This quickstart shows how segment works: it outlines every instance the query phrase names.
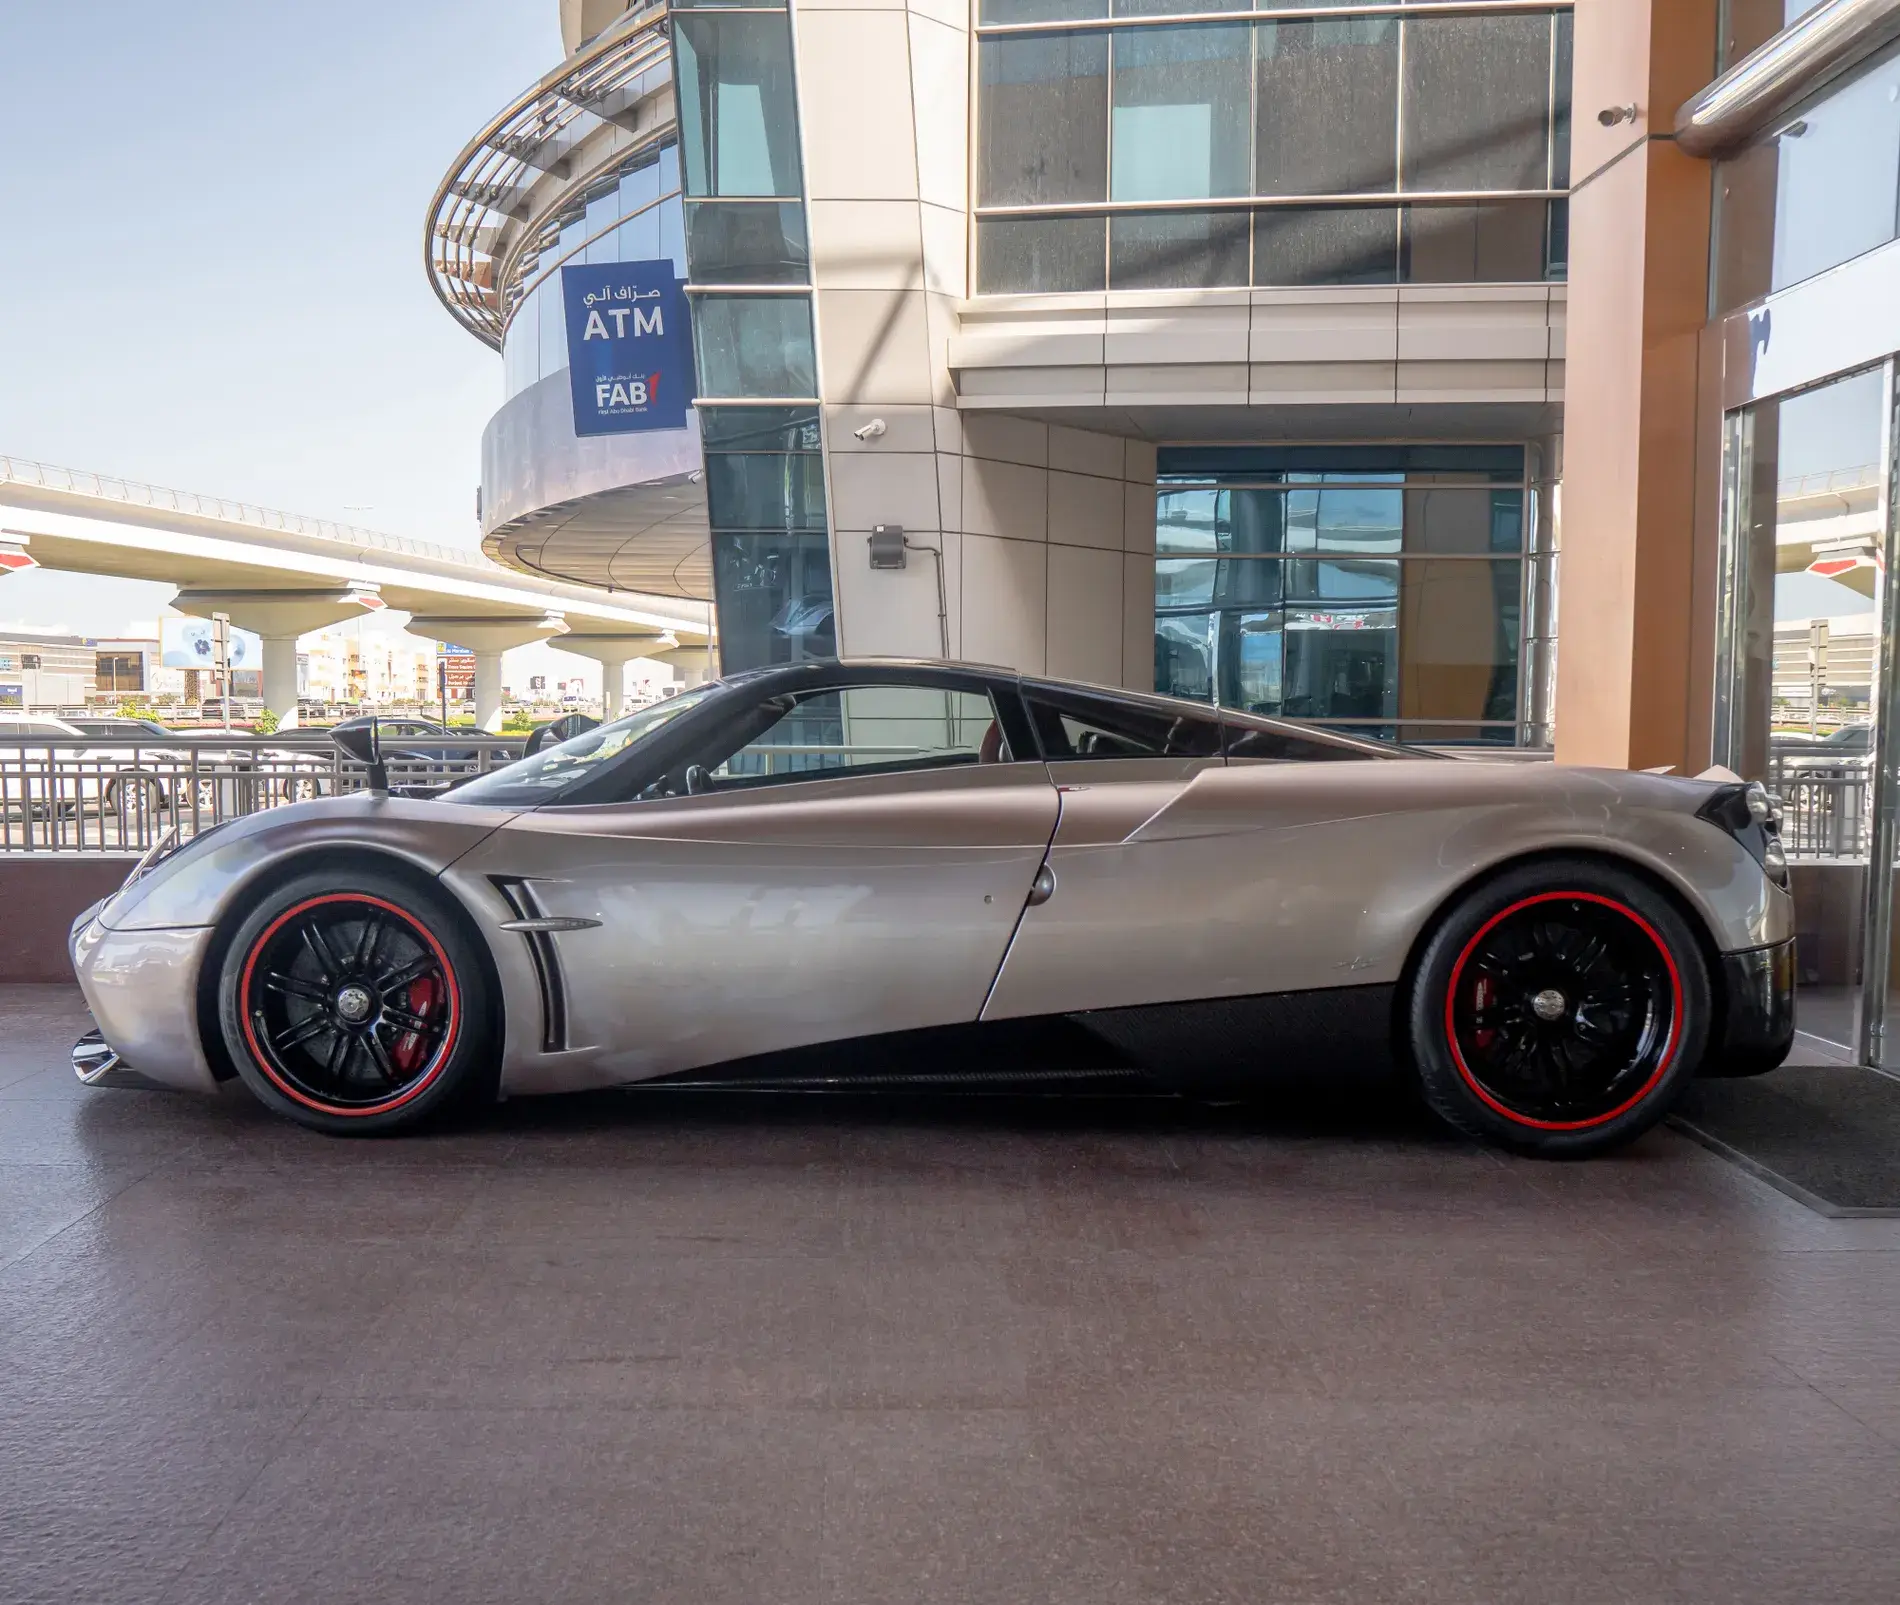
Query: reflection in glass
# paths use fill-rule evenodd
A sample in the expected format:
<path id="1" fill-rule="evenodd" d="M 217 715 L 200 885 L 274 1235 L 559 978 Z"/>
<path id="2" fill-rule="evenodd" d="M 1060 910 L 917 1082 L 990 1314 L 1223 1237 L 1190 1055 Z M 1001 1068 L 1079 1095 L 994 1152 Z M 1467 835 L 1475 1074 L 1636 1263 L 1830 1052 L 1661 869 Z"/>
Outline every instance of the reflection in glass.
<path id="1" fill-rule="evenodd" d="M 1549 186 L 1548 137 L 1551 114 L 1550 76 L 1553 26 L 1550 14 L 1424 15 L 1406 20 L 1402 185 L 1409 190 L 1443 191 L 1541 189 Z"/>
<path id="2" fill-rule="evenodd" d="M 1246 212 L 1168 212 L 1152 213 L 1117 213 L 1110 218 L 1110 289 L 1208 288 L 1248 284 L 1248 218 Z"/>
<path id="3" fill-rule="evenodd" d="M 1194 199 L 1247 194 L 1251 30 L 1245 24 L 1131 29 L 1115 35 L 1109 199 L 1138 201 Z"/>
<path id="4" fill-rule="evenodd" d="M 753 535 L 714 531 L 712 542 L 721 665 L 726 674 L 758 667 L 837 656 L 827 542 L 821 533 Z"/>
<path id="5" fill-rule="evenodd" d="M 824 530 L 826 521 L 822 458 L 818 453 L 801 454 L 708 452 L 706 459 L 706 487 L 709 522 L 715 527 L 733 531 Z"/>
<path id="6" fill-rule="evenodd" d="M 720 202 L 696 201 L 687 203 L 689 261 L 693 278 L 702 283 L 807 283 L 809 278 L 809 260 L 803 206 L 797 202 Z"/>
<path id="7" fill-rule="evenodd" d="M 1398 282 L 1399 208 L 1277 207 L 1254 213 L 1253 282 L 1261 286 L 1299 286 L 1345 284 L 1386 284 Z"/>
<path id="8" fill-rule="evenodd" d="M 1884 470 L 1890 411 L 1886 373 L 1877 367 L 1785 399 L 1767 401 L 1727 419 L 1722 567 L 1725 614 L 1718 629 L 1725 648 L 1717 712 L 1718 758 L 1747 778 L 1763 780 L 1781 800 L 1783 841 L 1795 867 L 1800 1028 L 1887 1063 L 1894 1055 L 1883 1043 L 1886 978 L 1862 963 L 1863 947 L 1879 929 L 1861 916 L 1881 899 L 1866 883 L 1882 797 L 1873 757 L 1887 665 L 1883 657 L 1882 618 L 1891 534 Z"/>
<path id="9" fill-rule="evenodd" d="M 1507 200 L 1465 205 L 1416 205 L 1405 208 L 1404 277 L 1410 283 L 1538 282 L 1547 277 L 1547 222 L 1551 203 L 1541 200 Z"/>
<path id="10" fill-rule="evenodd" d="M 704 295 L 694 297 L 694 329 L 701 397 L 805 397 L 817 394 L 810 305 L 806 296 L 738 296 Z"/>
<path id="11" fill-rule="evenodd" d="M 1396 188 L 1396 122 L 1400 26 L 1395 18 L 1357 18 L 1263 22 L 1258 25 L 1257 114 L 1255 193 L 1266 195 L 1314 195 L 1388 192 Z"/>
<path id="12" fill-rule="evenodd" d="M 789 33 L 784 15 L 708 14 L 676 16 L 673 33 L 681 140 L 685 153 L 685 190 L 689 196 L 799 196 L 801 183 Z"/>
<path id="13" fill-rule="evenodd" d="M 1105 219 L 1099 215 L 1074 217 L 1014 217 L 979 219 L 976 228 L 977 280 L 980 293 L 1047 293 L 1100 290 L 1105 287 Z"/>
<path id="14" fill-rule="evenodd" d="M 1106 197 L 1108 116 L 1107 97 L 1108 41 L 1105 33 L 1073 32 L 1044 35 L 985 37 L 979 45 L 979 68 L 984 110 L 978 185 L 980 204 L 991 206 L 1100 200 Z"/>
<path id="15" fill-rule="evenodd" d="M 1409 718 L 1510 721 L 1516 717 L 1521 619 L 1522 561 L 1479 562 L 1447 560 L 1406 564 L 1399 625 L 1401 714 Z"/>
<path id="16" fill-rule="evenodd" d="M 1416 554 L 1520 554 L 1524 546 L 1524 498 L 1519 491 L 1447 486 L 1408 489 L 1405 495 L 1404 550 Z"/>

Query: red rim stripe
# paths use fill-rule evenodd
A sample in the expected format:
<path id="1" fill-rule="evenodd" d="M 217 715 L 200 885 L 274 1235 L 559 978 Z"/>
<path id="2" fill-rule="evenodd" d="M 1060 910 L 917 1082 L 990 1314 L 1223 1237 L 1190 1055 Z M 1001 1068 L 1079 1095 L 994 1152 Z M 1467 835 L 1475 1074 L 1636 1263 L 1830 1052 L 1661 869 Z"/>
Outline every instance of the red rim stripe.
<path id="1" fill-rule="evenodd" d="M 240 1018 L 254 1062 L 270 1082 L 290 1098 L 318 1112 L 340 1118 L 365 1118 L 399 1108 L 416 1098 L 441 1075 L 459 1033 L 460 1013 L 459 993 L 451 963 L 435 937 L 407 911 L 387 901 L 364 894 L 339 893 L 307 899 L 281 914 L 254 942 L 240 979 Z M 396 916 L 424 941 L 439 960 L 447 983 L 450 1007 L 448 1029 L 433 1064 L 411 1088 L 380 1104 L 363 1108 L 342 1107 L 313 1099 L 286 1082 L 273 1068 L 259 1045 L 252 1025 L 251 984 L 253 971 L 266 944 L 290 919 L 313 908 L 338 903 L 369 905 Z"/>
<path id="2" fill-rule="evenodd" d="M 1645 918 L 1622 902 L 1606 896 L 1577 891 L 1546 892 L 1520 900 L 1490 918 L 1466 944 L 1454 967 L 1446 993 L 1445 1020 L 1447 1040 L 1456 1069 L 1469 1088 L 1491 1109 L 1520 1126 L 1554 1132 L 1586 1130 L 1612 1122 L 1646 1098 L 1671 1067 L 1680 1043 L 1683 1003 L 1679 970 L 1665 942 Z M 1665 961 L 1672 989 L 1672 1014 L 1669 1039 L 1656 1070 L 1641 1089 L 1619 1107 L 1603 1115 L 1577 1122 L 1553 1122 L 1538 1120 L 1513 1111 L 1489 1093 L 1470 1070 L 1459 1045 L 1453 1014 L 1458 984 L 1467 961 L 1484 937 L 1506 918 L 1526 908 L 1549 901 L 1583 901 L 1607 907 L 1629 919 L 1649 938 Z"/>

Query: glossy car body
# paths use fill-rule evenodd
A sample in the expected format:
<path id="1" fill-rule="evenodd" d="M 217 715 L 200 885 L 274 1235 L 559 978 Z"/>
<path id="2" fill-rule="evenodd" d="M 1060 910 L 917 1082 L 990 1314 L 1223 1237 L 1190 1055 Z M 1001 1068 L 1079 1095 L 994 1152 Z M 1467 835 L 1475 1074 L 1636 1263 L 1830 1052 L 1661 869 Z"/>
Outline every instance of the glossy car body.
<path id="1" fill-rule="evenodd" d="M 357 793 L 234 820 L 151 866 L 74 926 L 73 961 L 102 1035 L 127 1065 L 158 1083 L 208 1091 L 224 1068 L 207 1007 L 232 925 L 289 872 L 335 862 L 429 876 L 454 898 L 478 933 L 500 995 L 500 1089 L 509 1096 L 598 1087 L 690 1073 L 812 1044 L 984 1022 L 1068 1017 L 1141 1062 L 1205 1070 L 1237 1029 L 1265 1048 L 1255 1066 L 1306 1056 L 1330 1062 L 1391 1051 L 1395 1000 L 1432 921 L 1487 875 L 1552 854 L 1583 855 L 1632 870 L 1682 909 L 1706 955 L 1716 997 L 1711 1068 L 1727 1053 L 1775 1063 L 1791 1035 L 1792 901 L 1742 839 L 1702 817 L 1719 786 L 1656 774 L 1444 759 L 1203 707 L 951 664 L 842 662 L 757 671 L 635 714 L 652 725 L 609 756 L 615 724 L 431 801 Z M 792 707 L 885 709 L 830 746 L 733 746 Z M 936 748 L 890 738 L 926 697 L 963 711 Z M 777 772 L 777 753 L 818 767 Z"/>

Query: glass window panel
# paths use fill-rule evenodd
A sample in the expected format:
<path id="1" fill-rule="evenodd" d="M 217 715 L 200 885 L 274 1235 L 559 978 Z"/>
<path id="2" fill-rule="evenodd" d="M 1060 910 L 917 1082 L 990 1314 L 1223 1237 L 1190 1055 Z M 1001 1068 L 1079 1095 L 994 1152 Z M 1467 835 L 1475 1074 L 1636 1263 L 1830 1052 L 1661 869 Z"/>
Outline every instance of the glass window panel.
<path id="1" fill-rule="evenodd" d="M 1542 200 L 1488 201 L 1467 206 L 1423 205 L 1405 207 L 1403 277 L 1409 283 L 1542 282 L 1546 277 L 1546 232 L 1549 208 Z"/>
<path id="2" fill-rule="evenodd" d="M 1772 290 L 1792 285 L 1895 238 L 1897 197 L 1900 193 L 1900 50 L 1890 50 L 1882 60 L 1781 126 L 1778 140 Z"/>
<path id="3" fill-rule="evenodd" d="M 789 30 L 784 16 L 711 14 L 679 17 L 673 26 L 681 142 L 685 152 L 686 192 L 693 196 L 797 196 L 801 190 Z"/>
<path id="4" fill-rule="evenodd" d="M 1157 616 L 1155 626 L 1155 690 L 1164 694 L 1211 701 L 1213 693 L 1215 614 L 1209 613 Z"/>
<path id="5" fill-rule="evenodd" d="M 668 203 L 662 207 L 656 207 L 622 224 L 617 232 L 621 261 L 653 260 L 661 255 L 661 223 L 663 215 L 678 203 Z"/>
<path id="6" fill-rule="evenodd" d="M 706 407 L 700 409 L 702 444 L 708 453 L 724 451 L 754 451 L 817 452 L 821 449 L 817 413 L 804 408 Z"/>
<path id="7" fill-rule="evenodd" d="M 1398 596 L 1399 564 L 1394 561 L 1365 561 L 1299 559 L 1286 562 L 1285 592 L 1289 601 L 1336 604 L 1343 614 L 1363 611 L 1376 613 L 1388 609 Z"/>
<path id="8" fill-rule="evenodd" d="M 708 520 L 714 528 L 739 531 L 806 530 L 822 531 L 826 526 L 822 457 L 816 454 L 714 452 L 705 456 Z"/>
<path id="9" fill-rule="evenodd" d="M 1277 554 L 1289 550 L 1289 503 L 1285 492 L 1264 489 L 1238 489 L 1221 494 L 1221 518 L 1218 530 L 1220 550 L 1237 553 L 1258 554 Z"/>
<path id="10" fill-rule="evenodd" d="M 1493 13 L 1464 16 L 1423 16 L 1406 19 L 1402 182 L 1407 190 L 1506 190 L 1547 188 L 1552 36 L 1549 16 Z"/>
<path id="11" fill-rule="evenodd" d="M 803 205 L 796 202 L 771 203 L 694 201 L 687 205 L 690 221 L 689 255 L 692 278 L 703 283 L 805 283 L 810 275 Z"/>
<path id="12" fill-rule="evenodd" d="M 1216 714 L 1183 713 L 1179 708 L 1134 697 L 1103 695 L 1025 682 L 1022 690 L 1047 759 L 1064 759 L 1214 756 L 1220 752 L 1220 727 Z"/>
<path id="13" fill-rule="evenodd" d="M 1156 606 L 1158 610 L 1203 607 L 1212 604 L 1220 565 L 1214 559 L 1170 559 L 1158 561 L 1156 567 Z"/>
<path id="14" fill-rule="evenodd" d="M 1515 559 L 1489 562 L 1421 561 L 1404 565 L 1400 621 L 1402 715 L 1413 718 L 1513 720 L 1516 716 L 1521 615 L 1522 562 Z"/>
<path id="15" fill-rule="evenodd" d="M 1213 490 L 1162 490 L 1157 499 L 1156 551 L 1162 553 L 1213 552 L 1217 546 L 1217 525 L 1222 515 L 1220 504 L 1226 494 Z"/>
<path id="16" fill-rule="evenodd" d="M 1574 63 L 1574 21 L 1572 12 L 1563 11 L 1553 18 L 1556 57 L 1553 67 L 1553 80 L 1556 96 L 1552 117 L 1551 189 L 1567 189 L 1570 182 L 1572 91 Z"/>
<path id="17" fill-rule="evenodd" d="M 1254 213 L 1253 283 L 1263 286 L 1291 286 L 1394 283 L 1398 280 L 1399 208 L 1272 208 Z"/>
<path id="18" fill-rule="evenodd" d="M 1408 489 L 1405 494 L 1404 550 L 1409 554 L 1515 554 L 1522 551 L 1524 534 L 1524 495 L 1523 491 L 1443 486 Z"/>
<path id="19" fill-rule="evenodd" d="M 979 45 L 981 108 L 978 196 L 982 205 L 1049 204 L 1106 199 L 1108 140 L 1108 42 L 1106 33 L 1087 31 L 1042 35 L 987 37 Z"/>
<path id="20" fill-rule="evenodd" d="M 836 657 L 835 634 L 827 540 L 820 534 L 745 535 L 715 532 L 711 537 L 722 668 L 727 675 L 758 667 Z"/>
<path id="21" fill-rule="evenodd" d="M 1108 16 L 1109 0 L 981 0 L 979 20 L 982 24 L 1014 24 L 1053 21 L 1086 20 Z"/>
<path id="22" fill-rule="evenodd" d="M 1250 28 L 1239 24 L 1127 29 L 1114 34 L 1110 198 L 1117 200 L 1178 200 L 1247 194 L 1249 136 Z"/>
<path id="23" fill-rule="evenodd" d="M 564 303 L 558 273 L 543 281 L 536 294 L 540 305 L 539 360 L 539 373 L 542 378 L 566 370 L 568 365 Z"/>
<path id="24" fill-rule="evenodd" d="M 1393 19 L 1372 17 L 1265 22 L 1258 27 L 1256 192 L 1262 194 L 1332 194 L 1386 192 L 1396 188 L 1396 135 L 1399 26 Z"/>
<path id="25" fill-rule="evenodd" d="M 709 771 L 710 791 L 870 773 L 899 773 L 1011 759 L 989 694 L 928 687 L 883 685 L 826 690 L 798 698 L 769 725 Z M 760 711 L 767 717 L 780 706 L 776 701 Z"/>
<path id="26" fill-rule="evenodd" d="M 1285 703 L 1283 615 L 1276 609 L 1268 612 L 1224 614 L 1216 619 L 1218 634 L 1219 700 L 1223 706 L 1254 713 L 1279 714 Z"/>
<path id="27" fill-rule="evenodd" d="M 816 393 L 811 315 L 808 299 L 802 296 L 704 296 L 695 297 L 694 326 L 700 396 L 806 397 Z"/>
<path id="28" fill-rule="evenodd" d="M 1022 293 L 1102 290 L 1105 286 L 1105 218 L 1095 217 L 1033 217 L 980 219 L 977 224 L 977 280 L 979 293 Z"/>
<path id="29" fill-rule="evenodd" d="M 1169 212 L 1113 215 L 1110 220 L 1110 289 L 1158 289 L 1245 286 L 1248 281 L 1248 218 L 1245 212 Z"/>
<path id="30" fill-rule="evenodd" d="M 504 341 L 505 395 L 511 397 L 525 389 L 539 378 L 539 308 L 532 295 L 515 313 L 509 324 Z"/>
<path id="31" fill-rule="evenodd" d="M 1327 552 L 1356 554 L 1395 553 L 1400 551 L 1404 501 L 1399 489 L 1367 486 L 1344 486 L 1285 492 L 1286 550 L 1296 552 Z"/>

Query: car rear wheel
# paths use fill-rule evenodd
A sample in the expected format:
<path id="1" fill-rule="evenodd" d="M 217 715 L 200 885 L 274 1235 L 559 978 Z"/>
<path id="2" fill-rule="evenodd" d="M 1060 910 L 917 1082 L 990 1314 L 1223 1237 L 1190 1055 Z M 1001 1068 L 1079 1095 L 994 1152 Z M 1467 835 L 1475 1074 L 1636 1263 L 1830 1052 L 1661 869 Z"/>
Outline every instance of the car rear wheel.
<path id="1" fill-rule="evenodd" d="M 220 1018 L 225 1044 L 242 1080 L 267 1106 L 313 1129 L 335 1134 L 380 1133 L 415 1127 L 482 1084 L 495 1037 L 486 1009 L 478 955 L 460 912 L 442 893 L 377 878 L 315 872 L 273 891 L 242 923 L 229 946 L 220 981 Z"/>
<path id="2" fill-rule="evenodd" d="M 1526 1154 L 1580 1158 L 1626 1144 L 1662 1119 L 1700 1063 L 1707 1043 L 1712 1011 L 1710 977 L 1692 930 L 1673 904 L 1639 877 L 1608 864 L 1579 859 L 1543 862 L 1506 873 L 1469 894 L 1433 932 L 1417 966 L 1407 1010 L 1411 1046 L 1426 1102 L 1449 1124 L 1470 1135 Z"/>

